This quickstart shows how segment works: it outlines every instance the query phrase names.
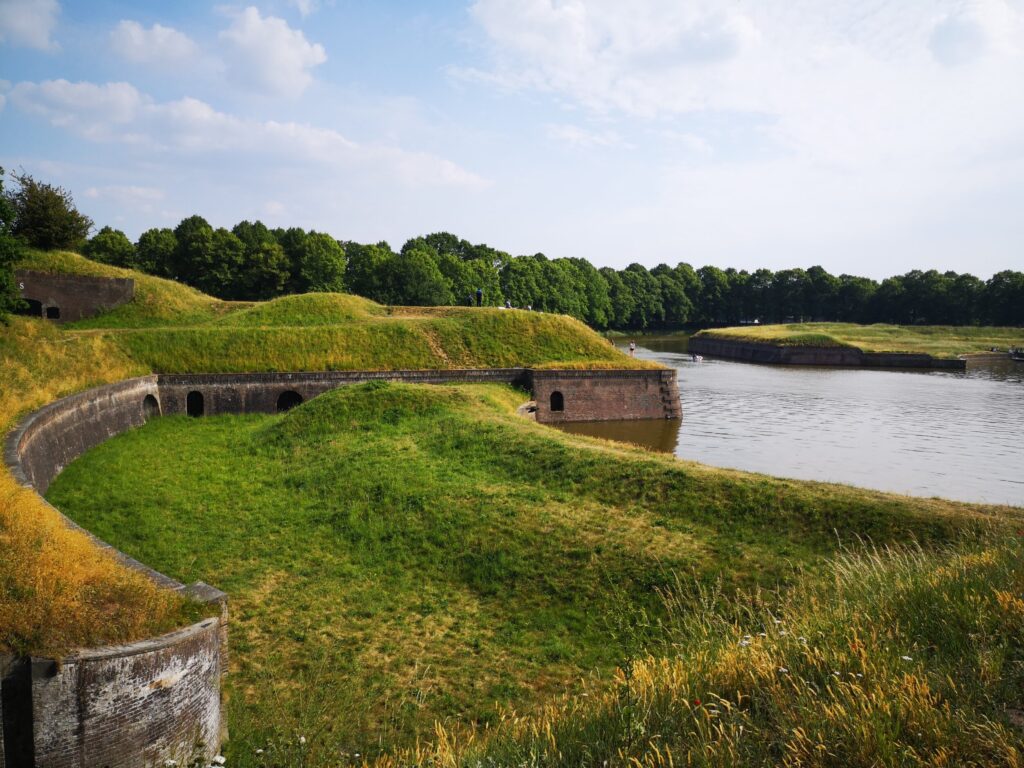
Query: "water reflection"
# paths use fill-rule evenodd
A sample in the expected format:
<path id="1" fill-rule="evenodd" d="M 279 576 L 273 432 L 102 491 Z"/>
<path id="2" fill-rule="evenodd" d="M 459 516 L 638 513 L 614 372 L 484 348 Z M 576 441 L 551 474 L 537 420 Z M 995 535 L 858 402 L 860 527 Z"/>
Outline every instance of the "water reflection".
<path id="1" fill-rule="evenodd" d="M 673 453 L 678 445 L 681 422 L 677 420 L 663 420 L 587 422 L 559 424 L 559 428 L 569 433 L 597 437 L 636 444 L 649 450 L 667 453 Z"/>
<path id="2" fill-rule="evenodd" d="M 1024 365 L 1007 360 L 971 364 L 966 372 L 913 372 L 753 365 L 708 359 L 701 363 L 691 363 L 684 337 L 638 339 L 637 357 L 657 360 L 678 370 L 684 418 L 674 441 L 674 454 L 703 463 L 796 478 L 822 480 L 917 495 L 1024 505 Z M 642 444 L 663 451 L 673 439 L 664 422 L 620 422 L 572 425 L 572 431 Z"/>

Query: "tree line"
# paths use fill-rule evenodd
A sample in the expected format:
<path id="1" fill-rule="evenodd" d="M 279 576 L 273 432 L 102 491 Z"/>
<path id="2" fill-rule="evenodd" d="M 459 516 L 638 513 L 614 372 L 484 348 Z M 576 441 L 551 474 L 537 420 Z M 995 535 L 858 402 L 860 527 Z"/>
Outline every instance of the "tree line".
<path id="1" fill-rule="evenodd" d="M 832 275 L 823 268 L 748 271 L 705 266 L 695 269 L 689 263 L 661 264 L 650 270 L 636 262 L 623 269 L 597 268 L 583 258 L 549 258 L 542 253 L 518 256 L 444 232 L 409 239 L 397 252 L 385 242 L 362 244 L 299 228 L 269 228 L 261 222 L 242 221 L 230 229 L 215 228 L 198 214 L 184 219 L 174 228 L 150 228 L 134 244 L 122 231 L 104 226 L 90 239 L 85 238 L 93 223 L 77 213 L 68 192 L 20 175 L 18 191 L 0 195 L 10 211 L 0 214 L 0 239 L 9 220 L 8 234 L 19 242 L 43 248 L 76 248 L 96 260 L 178 280 L 219 298 L 231 300 L 264 300 L 291 293 L 345 290 L 388 305 L 472 305 L 479 289 L 485 305 L 525 307 L 570 315 L 598 329 L 638 330 L 811 320 L 934 325 L 1024 325 L 1024 272 L 1002 271 L 985 281 L 966 273 L 916 270 L 880 281 L 853 275 Z"/>

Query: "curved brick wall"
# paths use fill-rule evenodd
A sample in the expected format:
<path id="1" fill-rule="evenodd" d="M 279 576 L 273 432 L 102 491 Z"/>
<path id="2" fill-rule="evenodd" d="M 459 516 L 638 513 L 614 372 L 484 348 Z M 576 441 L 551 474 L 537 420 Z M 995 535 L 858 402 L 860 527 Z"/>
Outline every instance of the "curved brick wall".
<path id="1" fill-rule="evenodd" d="M 943 369 L 966 370 L 966 360 L 954 360 L 938 359 L 926 354 L 892 353 L 866 353 L 854 348 L 832 347 L 787 346 L 701 336 L 690 337 L 688 347 L 690 352 L 746 362 L 773 364 L 870 367 L 881 368 Z"/>
<path id="2" fill-rule="evenodd" d="M 0 721 L 3 725 L 0 752 L 0 768 L 43 766 L 47 768 L 130 768 L 161 764 L 172 759 L 185 766 L 191 758 L 209 759 L 219 751 L 223 730 L 219 679 L 226 668 L 226 595 L 200 582 L 188 587 L 147 567 L 92 537 L 128 567 L 135 568 L 162 586 L 220 606 L 221 615 L 164 636 L 115 647 L 82 650 L 62 660 L 0 657 Z M 157 377 L 151 375 L 89 390 L 53 403 L 29 416 L 8 438 L 4 457 L 14 477 L 23 485 L 43 493 L 57 474 L 73 459 L 107 439 L 145 421 L 146 396 L 158 398 Z"/>
<path id="3" fill-rule="evenodd" d="M 124 646 L 84 650 L 62 660 L 0 656 L 0 768 L 43 765 L 52 768 L 130 767 L 162 764 L 171 758 L 183 766 L 193 758 L 208 759 L 218 752 L 224 731 L 219 682 L 227 666 L 226 595 L 202 582 L 187 587 L 91 537 L 121 561 L 163 586 L 221 606 L 221 615 L 167 635 Z M 294 392 L 304 401 L 340 386 L 373 380 L 419 383 L 501 383 L 534 389 L 539 422 L 678 418 L 680 413 L 675 370 L 593 371 L 510 369 L 169 375 L 150 375 L 92 389 L 54 402 L 30 415 L 8 436 L 4 460 L 19 483 L 43 494 L 62 469 L 84 452 L 158 414 L 188 413 L 189 393 L 201 394 L 203 414 L 277 412 L 281 395 Z M 555 392 L 562 409 L 553 410 Z"/>

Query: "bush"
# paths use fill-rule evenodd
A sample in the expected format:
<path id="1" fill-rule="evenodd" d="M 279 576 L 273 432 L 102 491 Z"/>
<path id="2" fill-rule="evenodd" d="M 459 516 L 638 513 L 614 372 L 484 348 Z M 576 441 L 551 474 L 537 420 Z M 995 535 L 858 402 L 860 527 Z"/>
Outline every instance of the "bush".
<path id="1" fill-rule="evenodd" d="M 93 224 L 91 219 L 77 211 L 71 194 L 63 188 L 37 181 L 30 174 L 11 175 L 18 184 L 20 188 L 7 196 L 14 209 L 13 234 L 31 246 L 43 249 L 76 249 L 81 246 Z"/>

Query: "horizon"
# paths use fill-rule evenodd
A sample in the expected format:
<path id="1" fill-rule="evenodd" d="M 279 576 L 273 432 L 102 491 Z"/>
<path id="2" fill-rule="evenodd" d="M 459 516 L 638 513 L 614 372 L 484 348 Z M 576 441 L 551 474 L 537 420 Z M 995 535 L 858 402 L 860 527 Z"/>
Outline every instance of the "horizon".
<path id="1" fill-rule="evenodd" d="M 338 0 L 282 0 L 236 5 L 1 0 L 0 10 L 0 165 L 67 188 L 82 212 L 135 238 L 196 213 L 219 227 L 257 218 L 271 227 L 299 226 L 365 244 L 385 240 L 396 248 L 412 237 L 443 231 L 511 253 L 585 258 L 598 267 L 687 263 L 745 270 L 821 267 L 879 280 L 915 269 L 966 272 L 985 280 L 998 271 L 1021 268 L 1024 233 L 1024 100 L 1011 98 L 1024 80 L 1024 2 L 1020 0 L 886 4 L 865 11 L 851 3 L 808 4 L 699 2 L 684 9 L 660 0 L 647 0 L 624 10 L 609 2 L 509 0 L 361 7 Z"/>

